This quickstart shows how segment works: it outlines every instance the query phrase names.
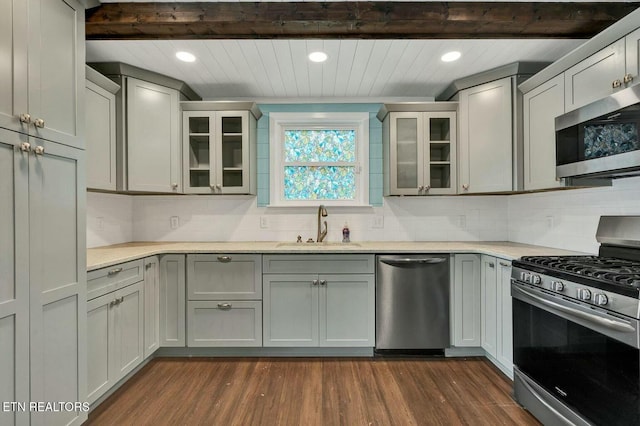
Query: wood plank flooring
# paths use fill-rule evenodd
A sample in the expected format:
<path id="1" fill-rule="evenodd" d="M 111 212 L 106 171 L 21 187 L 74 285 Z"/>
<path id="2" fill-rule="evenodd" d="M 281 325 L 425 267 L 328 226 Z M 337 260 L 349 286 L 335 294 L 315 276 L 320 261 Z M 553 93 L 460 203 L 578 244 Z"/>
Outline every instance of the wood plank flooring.
<path id="1" fill-rule="evenodd" d="M 511 399 L 511 382 L 486 360 L 481 358 L 457 359 L 322 358 L 159 358 L 152 361 L 107 400 L 89 415 L 88 425 L 316 425 L 321 426 L 344 425 L 540 425 L 535 419 Z"/>

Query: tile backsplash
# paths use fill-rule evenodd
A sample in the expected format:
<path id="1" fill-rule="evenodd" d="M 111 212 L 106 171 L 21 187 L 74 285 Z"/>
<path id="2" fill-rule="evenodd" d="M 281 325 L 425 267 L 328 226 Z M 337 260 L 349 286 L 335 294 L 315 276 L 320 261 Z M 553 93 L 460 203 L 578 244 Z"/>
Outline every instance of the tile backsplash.
<path id="1" fill-rule="evenodd" d="M 579 189 L 516 195 L 480 196 L 386 197 L 381 207 L 357 208 L 329 208 L 328 225 L 328 241 L 340 241 L 343 224 L 348 223 L 353 241 L 436 241 L 449 240 L 472 241 L 511 241 L 595 253 L 599 247 L 594 237 L 600 215 L 640 215 L 640 177 L 615 180 L 612 187 Z M 246 196 L 134 196 L 111 194 L 89 193 L 87 201 L 87 240 L 90 247 L 133 241 L 294 241 L 297 235 L 307 238 L 316 238 L 317 222 L 317 208 L 285 208 L 257 207 L 256 197 Z"/>

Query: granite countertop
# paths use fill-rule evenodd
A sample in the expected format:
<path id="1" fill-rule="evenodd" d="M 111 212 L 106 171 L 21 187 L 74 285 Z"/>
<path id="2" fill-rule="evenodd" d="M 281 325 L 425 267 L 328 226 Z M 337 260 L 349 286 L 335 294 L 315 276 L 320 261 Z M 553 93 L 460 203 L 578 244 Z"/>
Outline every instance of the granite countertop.
<path id="1" fill-rule="evenodd" d="M 508 242 L 429 241 L 421 242 L 372 241 L 348 243 L 344 244 L 340 243 L 314 244 L 286 242 L 134 242 L 87 249 L 87 267 L 88 271 L 154 255 L 172 253 L 245 253 L 268 254 L 355 253 L 478 253 L 491 255 L 511 260 L 524 256 L 586 254 L 571 251 L 539 246 Z"/>

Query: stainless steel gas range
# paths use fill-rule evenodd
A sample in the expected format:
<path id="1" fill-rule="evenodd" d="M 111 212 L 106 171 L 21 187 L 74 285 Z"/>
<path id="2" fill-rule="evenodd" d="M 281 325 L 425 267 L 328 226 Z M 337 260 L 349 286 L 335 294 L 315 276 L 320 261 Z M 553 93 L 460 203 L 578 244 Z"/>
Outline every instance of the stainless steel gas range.
<path id="1" fill-rule="evenodd" d="M 640 216 L 626 217 L 603 216 L 600 221 L 596 237 L 600 243 L 599 256 L 547 256 L 525 257 L 513 262 L 511 285 L 513 304 L 514 368 L 514 397 L 545 425 L 567 424 L 588 425 L 640 425 Z"/>

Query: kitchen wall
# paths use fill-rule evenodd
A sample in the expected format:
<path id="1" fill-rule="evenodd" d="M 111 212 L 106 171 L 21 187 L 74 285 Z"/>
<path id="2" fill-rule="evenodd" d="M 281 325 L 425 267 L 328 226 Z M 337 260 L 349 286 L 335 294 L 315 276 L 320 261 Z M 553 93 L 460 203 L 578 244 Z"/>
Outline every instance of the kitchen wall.
<path id="1" fill-rule="evenodd" d="M 126 195 L 89 192 L 87 194 L 87 245 L 89 248 L 94 247 L 129 242 L 134 240 L 133 233 L 133 211 L 134 197 Z"/>
<path id="2" fill-rule="evenodd" d="M 524 194 L 508 196 L 508 239 L 511 241 L 587 252 L 597 253 L 599 245 L 595 238 L 598 222 L 601 215 L 640 215 L 640 177 L 614 180 L 612 187 L 605 187 Z"/>

